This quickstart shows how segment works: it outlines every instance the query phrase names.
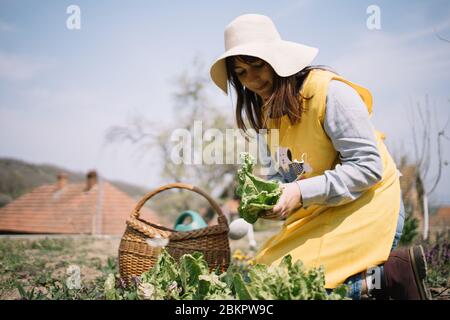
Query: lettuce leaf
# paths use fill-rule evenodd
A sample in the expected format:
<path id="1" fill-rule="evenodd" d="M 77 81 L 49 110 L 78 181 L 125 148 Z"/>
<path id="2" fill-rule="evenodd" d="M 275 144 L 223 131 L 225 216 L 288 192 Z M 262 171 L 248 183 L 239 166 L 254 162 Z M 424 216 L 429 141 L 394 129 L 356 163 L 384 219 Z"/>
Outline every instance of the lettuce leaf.
<path id="1" fill-rule="evenodd" d="M 272 209 L 276 204 L 281 196 L 282 190 L 278 181 L 268 181 L 258 177 L 253 174 L 254 160 L 252 156 L 248 153 L 241 153 L 241 158 L 243 162 L 241 167 L 238 171 L 238 186 L 236 192 L 241 199 L 238 211 L 241 217 L 249 223 L 255 223 L 264 211 Z"/>
<path id="2" fill-rule="evenodd" d="M 244 282 L 240 274 L 235 275 L 233 284 L 238 299 L 279 300 L 336 300 L 345 299 L 346 293 L 346 286 L 341 286 L 329 293 L 325 290 L 325 277 L 323 268 L 315 268 L 305 271 L 300 260 L 292 264 L 292 256 L 286 255 L 278 266 L 269 266 L 257 264 L 250 269 L 248 275 L 248 280 Z"/>
<path id="3" fill-rule="evenodd" d="M 104 288 L 106 299 L 124 299 L 137 298 L 141 299 L 190 300 L 208 300 L 212 299 L 231 300 L 237 299 L 244 300 L 316 300 L 345 299 L 346 293 L 346 286 L 341 286 L 329 293 L 325 288 L 325 277 L 323 268 L 312 268 L 306 271 L 300 261 L 293 263 L 290 255 L 285 256 L 279 265 L 268 266 L 263 264 L 247 265 L 244 269 L 232 264 L 225 273 L 219 274 L 210 271 L 203 255 L 198 252 L 183 255 L 177 263 L 164 248 L 161 253 L 157 262 L 150 270 L 141 275 L 139 283 L 134 292 L 125 292 L 122 296 L 115 286 L 114 275 L 109 275 Z"/>

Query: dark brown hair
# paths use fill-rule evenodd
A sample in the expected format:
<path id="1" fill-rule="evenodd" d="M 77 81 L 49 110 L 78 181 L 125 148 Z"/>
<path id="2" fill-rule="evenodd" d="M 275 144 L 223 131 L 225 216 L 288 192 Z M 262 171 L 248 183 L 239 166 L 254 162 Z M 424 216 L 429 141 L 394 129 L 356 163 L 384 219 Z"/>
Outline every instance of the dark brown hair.
<path id="1" fill-rule="evenodd" d="M 245 132 L 248 131 L 244 121 L 244 114 L 251 127 L 256 130 L 267 129 L 267 121 L 269 117 L 275 119 L 276 128 L 279 128 L 282 115 L 287 115 L 292 125 L 300 122 L 304 111 L 303 100 L 308 100 L 312 98 L 301 95 L 301 91 L 304 81 L 312 69 L 320 69 L 337 73 L 327 66 L 310 66 L 306 67 L 296 74 L 286 77 L 280 77 L 274 71 L 273 92 L 266 103 L 264 115 L 263 110 L 264 103 L 260 96 L 243 86 L 238 77 L 234 71 L 234 60 L 237 59 L 247 64 L 253 63 L 259 60 L 264 60 L 251 56 L 240 55 L 226 58 L 227 75 L 231 84 L 235 89 L 237 94 L 236 111 L 236 116 L 237 126 Z"/>

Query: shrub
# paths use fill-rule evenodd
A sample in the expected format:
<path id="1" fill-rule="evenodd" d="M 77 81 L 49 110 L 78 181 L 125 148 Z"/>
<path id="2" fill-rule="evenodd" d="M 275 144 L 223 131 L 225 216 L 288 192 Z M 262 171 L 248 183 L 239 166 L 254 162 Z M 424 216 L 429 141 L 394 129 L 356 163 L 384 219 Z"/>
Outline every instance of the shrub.
<path id="1" fill-rule="evenodd" d="M 447 232 L 443 232 L 436 234 L 436 237 L 433 243 L 427 244 L 424 245 L 426 258 L 428 266 L 428 270 L 427 281 L 429 286 L 434 287 L 445 287 L 450 285 L 450 230 L 447 230 Z"/>
<path id="2" fill-rule="evenodd" d="M 400 237 L 399 245 L 404 246 L 406 246 L 411 245 L 418 234 L 418 220 L 415 218 L 411 216 L 407 216 L 405 220 L 401 238 Z"/>

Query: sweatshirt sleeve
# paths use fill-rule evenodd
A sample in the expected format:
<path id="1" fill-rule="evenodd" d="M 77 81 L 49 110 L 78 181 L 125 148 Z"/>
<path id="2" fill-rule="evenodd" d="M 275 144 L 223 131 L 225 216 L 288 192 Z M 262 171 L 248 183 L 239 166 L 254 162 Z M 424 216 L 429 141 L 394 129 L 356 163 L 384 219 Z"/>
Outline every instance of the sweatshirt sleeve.
<path id="1" fill-rule="evenodd" d="M 307 207 L 314 204 L 332 206 L 338 206 L 355 200 L 368 189 L 382 179 L 382 161 L 377 146 L 374 129 L 370 119 L 368 111 L 362 99 L 353 88 L 341 81 L 333 80 L 329 85 L 324 122 L 324 128 L 334 147 L 338 151 L 341 164 L 336 165 L 332 170 L 326 170 L 323 175 L 296 181 L 301 191 L 303 207 Z"/>
<path id="2" fill-rule="evenodd" d="M 277 170 L 275 167 L 275 164 L 271 156 L 270 149 L 265 140 L 259 135 L 257 136 L 258 142 L 258 155 L 261 162 L 261 166 L 259 176 L 266 180 L 275 180 L 283 183 L 287 182 L 283 177 Z"/>

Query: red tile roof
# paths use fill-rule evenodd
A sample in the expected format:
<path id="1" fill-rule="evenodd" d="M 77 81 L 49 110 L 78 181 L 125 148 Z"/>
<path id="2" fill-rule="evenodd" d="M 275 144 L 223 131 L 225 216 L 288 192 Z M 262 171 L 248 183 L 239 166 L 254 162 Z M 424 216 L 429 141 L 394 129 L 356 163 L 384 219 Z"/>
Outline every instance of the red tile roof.
<path id="1" fill-rule="evenodd" d="M 433 226 L 443 226 L 450 227 L 450 207 L 443 207 L 439 208 L 435 215 L 431 216 L 430 221 L 430 225 Z"/>
<path id="2" fill-rule="evenodd" d="M 137 201 L 107 182 L 103 181 L 99 184 L 94 184 L 90 190 L 86 190 L 86 183 L 66 183 L 63 188 L 58 190 L 58 184 L 43 185 L 22 196 L 0 209 L 0 232 L 35 233 L 80 234 L 99 234 L 118 235 L 123 233 L 126 226 L 125 222 L 136 205 Z M 159 223 L 159 219 L 156 213 L 144 207 L 141 211 L 141 216 L 148 221 Z"/>

